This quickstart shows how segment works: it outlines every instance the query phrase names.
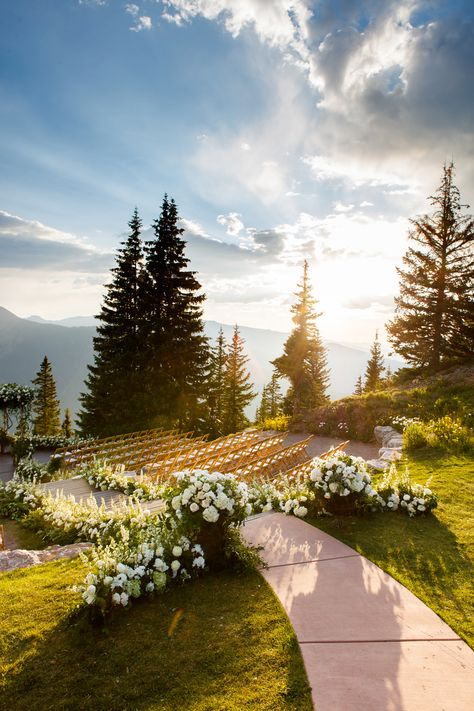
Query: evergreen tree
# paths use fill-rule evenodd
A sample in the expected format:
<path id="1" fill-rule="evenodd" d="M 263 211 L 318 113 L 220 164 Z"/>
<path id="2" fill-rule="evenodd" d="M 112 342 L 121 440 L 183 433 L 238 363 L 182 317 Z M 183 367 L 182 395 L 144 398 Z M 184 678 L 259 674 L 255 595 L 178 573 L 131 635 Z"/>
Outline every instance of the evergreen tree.
<path id="1" fill-rule="evenodd" d="M 414 365 L 436 368 L 444 362 L 471 357 L 474 344 L 474 218 L 463 214 L 459 191 L 454 184 L 454 164 L 444 166 L 441 184 L 436 193 L 430 200 L 435 209 L 432 215 L 424 215 L 411 220 L 412 228 L 409 235 L 412 244 L 403 258 L 404 268 L 397 270 L 400 278 L 400 294 L 396 301 L 396 317 L 386 326 L 390 341 L 397 352 Z"/>
<path id="2" fill-rule="evenodd" d="M 354 395 L 355 395 L 359 396 L 363 394 L 362 376 L 359 376 L 356 382 L 355 388 L 354 391 Z"/>
<path id="3" fill-rule="evenodd" d="M 378 331 L 376 331 L 375 339 L 370 351 L 370 355 L 365 374 L 365 381 L 364 392 L 372 392 L 380 388 L 383 382 L 384 362 L 380 344 L 378 338 Z"/>
<path id="4" fill-rule="evenodd" d="M 202 429 L 204 420 L 205 386 L 209 365 L 209 352 L 208 343 L 203 331 L 202 304 L 206 296 L 198 293 L 202 289 L 193 272 L 187 269 L 189 261 L 184 255 L 186 242 L 181 238 L 184 230 L 178 226 L 179 219 L 176 204 L 165 195 L 160 216 L 153 224 L 154 239 L 146 243 L 146 263 L 148 278 L 146 309 L 146 340 L 148 352 L 147 384 L 148 392 L 147 415 L 150 426 L 163 424 Z"/>
<path id="5" fill-rule="evenodd" d="M 268 388 L 268 385 L 264 385 L 262 390 L 260 403 L 256 413 L 256 422 L 259 423 L 263 422 L 270 417 L 270 400 Z"/>
<path id="6" fill-rule="evenodd" d="M 255 396 L 250 381 L 250 375 L 247 368 L 248 359 L 244 352 L 244 341 L 241 337 L 236 324 L 228 353 L 225 371 L 223 424 L 224 434 L 236 432 L 245 428 L 249 422 L 244 412 L 246 407 Z"/>
<path id="7" fill-rule="evenodd" d="M 222 435 L 223 431 L 224 409 L 224 396 L 225 374 L 227 359 L 227 345 L 222 326 L 219 331 L 215 347 L 211 349 L 210 360 L 210 372 L 207 385 L 208 392 L 207 399 L 209 422 L 207 430 L 211 435 L 216 437 Z"/>
<path id="8" fill-rule="evenodd" d="M 89 372 L 86 382 L 87 392 L 81 395 L 82 409 L 78 416 L 81 433 L 99 436 L 107 436 L 140 429 L 145 424 L 143 417 L 144 371 L 146 360 L 146 344 L 144 340 L 143 308 L 146 280 L 141 232 L 142 223 L 136 208 L 129 223 L 130 234 L 118 250 L 116 258 L 116 267 L 111 270 L 113 280 L 106 287 L 106 293 L 99 317 L 100 322 L 94 342 L 95 357 L 94 364 L 88 367 Z"/>
<path id="9" fill-rule="evenodd" d="M 268 396 L 269 402 L 269 417 L 273 418 L 280 414 L 282 410 L 283 404 L 283 398 L 281 391 L 278 374 L 276 371 L 274 371 L 270 382 L 267 387 Z"/>
<path id="10" fill-rule="evenodd" d="M 70 438 L 73 436 L 73 429 L 71 417 L 69 408 L 65 409 L 64 417 L 63 421 L 61 425 L 61 433 L 63 437 Z"/>
<path id="11" fill-rule="evenodd" d="M 57 395 L 56 384 L 53 375 L 51 366 L 46 355 L 42 362 L 36 377 L 32 382 L 36 389 L 36 394 L 33 403 L 33 425 L 35 434 L 42 436 L 55 436 L 59 434 L 61 430 L 60 421 L 60 405 Z"/>
<path id="12" fill-rule="evenodd" d="M 272 362 L 279 374 L 289 380 L 291 385 L 286 398 L 286 408 L 290 404 L 292 416 L 299 416 L 307 410 L 325 404 L 328 400 L 326 393 L 329 381 L 329 371 L 327 365 L 326 354 L 316 324 L 316 320 L 320 314 L 316 313 L 314 309 L 317 302 L 312 296 L 308 273 L 308 262 L 304 261 L 303 280 L 299 285 L 300 289 L 296 295 L 297 300 L 292 310 L 295 327 L 285 343 L 283 355 Z"/>

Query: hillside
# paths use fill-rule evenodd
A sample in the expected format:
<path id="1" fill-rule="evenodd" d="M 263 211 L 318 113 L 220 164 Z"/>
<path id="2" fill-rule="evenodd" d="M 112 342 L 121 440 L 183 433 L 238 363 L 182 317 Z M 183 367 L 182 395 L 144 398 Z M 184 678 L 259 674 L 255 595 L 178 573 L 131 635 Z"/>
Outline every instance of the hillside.
<path id="1" fill-rule="evenodd" d="M 28 385 L 37 371 L 45 354 L 51 361 L 62 407 L 69 407 L 73 412 L 77 411 L 79 394 L 82 390 L 87 371 L 87 364 L 93 361 L 92 339 L 95 333 L 95 326 L 79 326 L 78 323 L 94 323 L 93 317 L 77 317 L 49 323 L 38 316 L 23 319 L 0 307 L 0 382 L 16 382 Z M 241 326 L 240 331 L 246 343 L 246 350 L 249 357 L 249 367 L 252 379 L 258 391 L 270 380 L 272 372 L 270 361 L 281 354 L 283 344 L 288 334 L 275 331 Z M 340 398 L 352 392 L 358 376 L 364 372 L 369 356 L 367 352 L 336 343 L 330 342 L 326 344 L 331 375 L 330 398 Z M 222 324 L 226 339 L 231 339 L 233 326 L 207 320 L 205 324 L 206 335 L 214 341 Z M 398 360 L 391 358 L 386 360 L 394 371 L 404 365 Z M 248 409 L 249 416 L 253 416 L 258 400 L 257 397 Z"/>
<path id="2" fill-rule="evenodd" d="M 430 374 L 416 373 L 405 370 L 400 372 L 392 387 L 360 396 L 351 395 L 332 402 L 329 406 L 318 408 L 307 415 L 301 426 L 316 434 L 332 435 L 337 434 L 364 441 L 371 441 L 373 437 L 373 430 L 376 425 L 391 424 L 395 417 L 419 418 L 423 420 L 429 420 L 449 415 L 457 418 L 470 428 L 474 427 L 474 361 L 462 365 L 449 367 Z"/>

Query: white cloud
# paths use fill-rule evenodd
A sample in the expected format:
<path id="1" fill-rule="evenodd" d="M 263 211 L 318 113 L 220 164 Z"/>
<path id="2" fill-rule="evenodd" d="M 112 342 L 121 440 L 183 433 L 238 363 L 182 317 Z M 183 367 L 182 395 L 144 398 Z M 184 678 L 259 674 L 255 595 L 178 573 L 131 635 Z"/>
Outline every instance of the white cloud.
<path id="1" fill-rule="evenodd" d="M 341 213 L 348 212 L 354 209 L 354 204 L 344 204 L 340 201 L 336 201 L 333 205 L 333 208 L 335 212 Z"/>
<path id="2" fill-rule="evenodd" d="M 180 218 L 179 223 L 180 223 L 180 227 L 184 229 L 186 233 L 192 234 L 197 236 L 208 237 L 208 235 L 203 227 L 198 223 L 194 221 L 184 218 Z"/>
<path id="3" fill-rule="evenodd" d="M 279 46 L 283 48 L 296 44 L 308 36 L 308 23 L 312 13 L 304 0 L 276 0 L 272 1 L 266 0 L 163 0 L 163 4 L 170 9 L 165 11 L 164 16 L 169 22 L 172 17 L 179 17 L 179 23 L 188 22 L 197 16 L 221 22 L 227 30 L 233 37 L 237 37 L 245 28 L 250 27 L 254 29 L 259 38 L 273 46 Z"/>
<path id="4" fill-rule="evenodd" d="M 135 24 L 131 27 L 129 29 L 134 32 L 139 32 L 145 30 L 152 30 L 152 19 L 148 16 L 140 16 L 136 17 Z"/>
<path id="5" fill-rule="evenodd" d="M 105 272 L 112 263 L 112 255 L 108 252 L 100 251 L 87 240 L 45 225 L 37 221 L 24 219 L 0 210 L 0 264 L 2 269 L 20 269 L 47 270 L 53 267 L 59 271 L 88 272 Z"/>
<path id="6" fill-rule="evenodd" d="M 241 232 L 244 227 L 244 223 L 240 220 L 241 214 L 234 212 L 232 212 L 227 215 L 219 215 L 217 218 L 217 222 L 222 225 L 226 227 L 227 234 L 233 236 L 237 236 Z"/>
<path id="7" fill-rule="evenodd" d="M 131 3 L 125 5 L 125 11 L 133 16 L 138 16 L 140 11 L 140 9 L 138 5 Z"/>

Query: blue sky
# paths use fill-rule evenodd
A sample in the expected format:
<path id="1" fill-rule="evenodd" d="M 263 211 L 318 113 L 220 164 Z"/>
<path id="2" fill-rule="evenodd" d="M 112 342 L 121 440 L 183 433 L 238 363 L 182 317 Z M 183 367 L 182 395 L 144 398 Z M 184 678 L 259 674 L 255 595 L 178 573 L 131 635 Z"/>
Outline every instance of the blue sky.
<path id="1" fill-rule="evenodd" d="M 283 330 L 291 328 L 289 308 L 304 258 L 310 259 L 312 282 L 322 310 L 320 329 L 326 339 L 367 342 L 391 315 L 397 286 L 396 268 L 406 247 L 408 218 L 430 209 L 426 199 L 438 185 L 443 161 L 454 158 L 464 203 L 474 200 L 474 94 L 471 87 L 474 58 L 473 6 L 470 2 L 367 0 L 142 0 L 134 4 L 112 0 L 19 0 L 1 3 L 0 22 L 0 304 L 22 316 L 38 313 L 47 318 L 97 313 L 115 250 L 136 204 L 146 226 L 156 217 L 165 190 L 177 200 L 188 242 L 188 253 L 207 293 L 206 318 Z"/>

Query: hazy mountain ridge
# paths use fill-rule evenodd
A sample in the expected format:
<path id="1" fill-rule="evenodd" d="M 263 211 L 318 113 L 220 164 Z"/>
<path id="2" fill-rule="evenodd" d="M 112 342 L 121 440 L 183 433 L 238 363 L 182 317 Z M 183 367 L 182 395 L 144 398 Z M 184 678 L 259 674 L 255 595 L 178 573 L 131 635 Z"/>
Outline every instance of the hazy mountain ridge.
<path id="1" fill-rule="evenodd" d="M 84 383 L 87 373 L 87 365 L 93 362 L 93 340 L 96 326 L 84 324 L 94 322 L 94 317 L 74 317 L 56 322 L 47 321 L 38 316 L 22 319 L 0 306 L 0 382 L 16 382 L 29 385 L 39 368 L 42 359 L 46 354 L 52 365 L 62 409 L 69 407 L 73 412 L 77 412 L 79 395 L 84 389 Z M 251 375 L 256 390 L 260 392 L 263 385 L 270 380 L 272 369 L 270 362 L 280 354 L 288 334 L 276 331 L 239 326 L 241 334 L 245 341 Z M 369 354 L 361 350 L 329 341 L 326 345 L 331 376 L 330 396 L 334 399 L 350 394 L 359 375 L 364 373 Z M 214 341 L 221 326 L 227 339 L 231 337 L 234 326 L 207 320 L 205 324 L 206 335 Z M 393 370 L 403 365 L 401 361 L 391 358 L 386 358 Z M 252 417 L 258 402 L 257 397 L 247 411 Z"/>

